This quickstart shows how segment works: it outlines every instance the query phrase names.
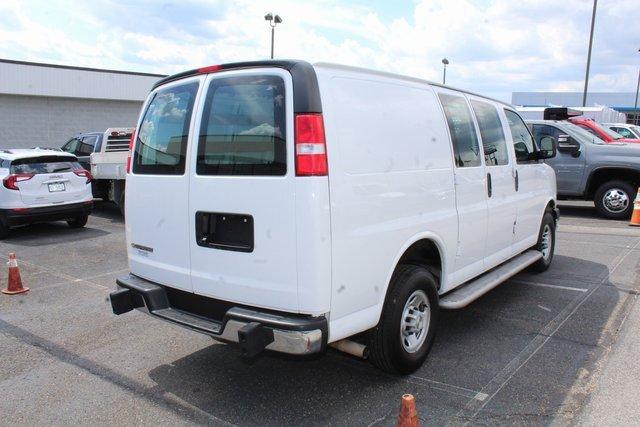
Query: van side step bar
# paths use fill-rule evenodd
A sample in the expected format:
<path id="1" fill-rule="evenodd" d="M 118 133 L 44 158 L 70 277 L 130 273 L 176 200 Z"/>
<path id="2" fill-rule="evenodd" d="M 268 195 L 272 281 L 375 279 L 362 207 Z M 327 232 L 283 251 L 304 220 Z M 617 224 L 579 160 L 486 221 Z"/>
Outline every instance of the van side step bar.
<path id="1" fill-rule="evenodd" d="M 439 302 L 439 306 L 444 309 L 454 309 L 463 308 L 497 286 L 542 258 L 542 253 L 536 250 L 528 250 L 499 266 L 477 278 L 463 285 L 442 297 Z"/>

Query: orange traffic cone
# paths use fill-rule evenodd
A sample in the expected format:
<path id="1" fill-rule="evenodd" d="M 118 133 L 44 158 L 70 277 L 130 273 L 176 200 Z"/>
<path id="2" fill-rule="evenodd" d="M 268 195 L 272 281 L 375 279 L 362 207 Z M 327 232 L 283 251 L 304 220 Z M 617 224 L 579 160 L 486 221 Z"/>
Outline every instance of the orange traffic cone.
<path id="1" fill-rule="evenodd" d="M 12 295 L 27 292 L 30 288 L 23 287 L 20 274 L 19 267 L 18 267 L 15 253 L 10 253 L 9 256 L 8 267 L 9 265 L 8 280 L 8 284 L 6 289 L 2 289 L 1 292 L 5 294 Z"/>
<path id="2" fill-rule="evenodd" d="M 640 226 L 640 189 L 639 187 L 637 195 L 634 201 L 634 207 L 631 219 L 629 225 L 634 226 Z"/>
<path id="3" fill-rule="evenodd" d="M 415 399 L 413 395 L 409 394 L 403 394 L 401 401 L 401 406 L 400 411 L 397 422 L 397 427 L 419 427 L 417 413 L 415 405 Z"/>

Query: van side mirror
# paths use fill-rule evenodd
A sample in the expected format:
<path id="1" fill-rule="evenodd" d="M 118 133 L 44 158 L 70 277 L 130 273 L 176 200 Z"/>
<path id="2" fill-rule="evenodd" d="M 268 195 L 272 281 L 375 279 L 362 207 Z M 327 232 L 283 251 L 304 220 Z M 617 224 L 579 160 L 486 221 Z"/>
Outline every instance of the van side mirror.
<path id="1" fill-rule="evenodd" d="M 558 151 L 572 155 L 574 157 L 578 157 L 580 153 L 580 145 L 575 139 L 568 135 L 559 135 L 558 140 Z"/>
<path id="2" fill-rule="evenodd" d="M 554 137 L 547 135 L 545 135 L 540 138 L 539 143 L 540 148 L 537 154 L 537 159 L 547 159 L 552 158 L 556 156 L 556 142 Z"/>

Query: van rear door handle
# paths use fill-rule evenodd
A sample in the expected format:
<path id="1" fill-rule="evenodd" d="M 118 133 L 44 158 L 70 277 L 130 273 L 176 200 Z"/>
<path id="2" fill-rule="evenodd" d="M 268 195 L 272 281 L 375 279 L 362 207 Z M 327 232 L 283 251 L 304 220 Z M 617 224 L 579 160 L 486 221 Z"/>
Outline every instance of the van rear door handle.
<path id="1" fill-rule="evenodd" d="M 491 197 L 492 195 L 492 184 L 491 177 L 490 173 L 487 173 L 487 183 L 488 197 Z"/>

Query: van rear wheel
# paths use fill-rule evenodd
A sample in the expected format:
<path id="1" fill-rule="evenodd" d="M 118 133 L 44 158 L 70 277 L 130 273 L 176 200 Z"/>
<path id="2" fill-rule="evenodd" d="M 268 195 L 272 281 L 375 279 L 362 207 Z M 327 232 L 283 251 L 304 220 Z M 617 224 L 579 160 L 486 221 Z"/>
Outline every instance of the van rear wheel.
<path id="1" fill-rule="evenodd" d="M 394 274 L 380 320 L 377 326 L 369 332 L 369 342 L 370 358 L 373 364 L 379 368 L 390 373 L 399 374 L 410 374 L 419 368 L 427 357 L 434 340 L 439 311 L 436 279 L 426 268 L 413 265 L 400 265 Z"/>

